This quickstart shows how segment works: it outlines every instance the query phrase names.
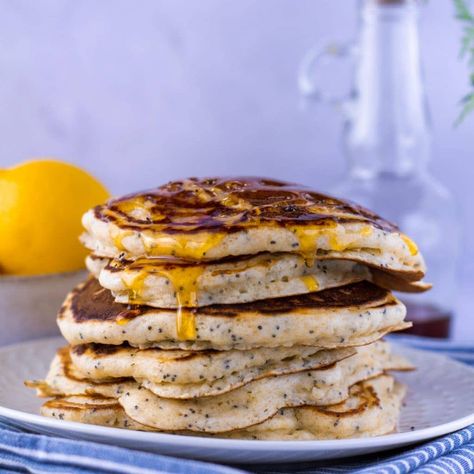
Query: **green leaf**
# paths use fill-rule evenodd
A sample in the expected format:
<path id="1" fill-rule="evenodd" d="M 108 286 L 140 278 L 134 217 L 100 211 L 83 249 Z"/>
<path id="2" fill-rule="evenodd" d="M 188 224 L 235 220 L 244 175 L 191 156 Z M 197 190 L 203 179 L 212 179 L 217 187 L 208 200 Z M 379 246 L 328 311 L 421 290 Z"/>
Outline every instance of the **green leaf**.
<path id="1" fill-rule="evenodd" d="M 461 102 L 462 102 L 463 106 L 462 110 L 455 123 L 455 127 L 461 124 L 465 119 L 468 115 L 474 111 L 474 92 L 471 92 L 464 97 Z"/>
<path id="2" fill-rule="evenodd" d="M 464 0 L 454 0 L 455 7 L 456 11 L 456 16 L 459 20 L 471 22 L 474 21 L 474 18 Z"/>
<path id="3" fill-rule="evenodd" d="M 453 0 L 455 8 L 456 18 L 462 22 L 463 26 L 460 53 L 460 58 L 465 58 L 470 71 L 469 74 L 470 86 L 472 90 L 462 100 L 462 109 L 455 123 L 456 126 L 463 122 L 468 115 L 474 111 L 474 16 L 465 0 Z"/>
<path id="4" fill-rule="evenodd" d="M 470 37 L 466 36 L 464 36 L 461 41 L 461 45 L 460 56 L 461 58 L 465 57 L 468 52 L 469 52 L 471 48 L 471 44 L 472 40 Z"/>

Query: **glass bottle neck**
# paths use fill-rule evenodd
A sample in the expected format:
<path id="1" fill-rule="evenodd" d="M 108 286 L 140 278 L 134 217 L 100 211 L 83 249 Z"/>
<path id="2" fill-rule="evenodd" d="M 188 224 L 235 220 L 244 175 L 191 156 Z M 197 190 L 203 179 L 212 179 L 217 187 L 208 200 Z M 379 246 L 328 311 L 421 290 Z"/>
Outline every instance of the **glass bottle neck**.
<path id="1" fill-rule="evenodd" d="M 346 128 L 345 144 L 350 163 L 351 173 L 368 177 L 383 173 L 402 175 L 411 174 L 424 169 L 429 158 L 430 136 L 420 65 L 417 21 L 418 13 L 415 0 L 364 0 L 361 7 L 361 15 L 358 62 L 356 71 L 351 112 Z"/>

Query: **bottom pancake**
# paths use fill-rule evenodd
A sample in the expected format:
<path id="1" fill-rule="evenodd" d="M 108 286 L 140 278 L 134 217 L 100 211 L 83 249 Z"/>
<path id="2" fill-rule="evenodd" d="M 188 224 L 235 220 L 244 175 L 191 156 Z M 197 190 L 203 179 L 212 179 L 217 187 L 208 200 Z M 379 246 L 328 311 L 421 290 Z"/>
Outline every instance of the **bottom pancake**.
<path id="1" fill-rule="evenodd" d="M 396 382 L 392 376 L 382 375 L 354 385 L 350 389 L 349 398 L 338 404 L 321 407 L 315 406 L 310 406 L 282 409 L 273 417 L 265 422 L 243 430 L 225 433 L 225 437 L 237 439 L 285 440 L 296 440 L 357 438 L 382 435 L 395 431 L 398 423 L 402 402 L 406 393 L 406 388 L 403 384 Z"/>
<path id="2" fill-rule="evenodd" d="M 218 437 L 239 439 L 272 440 L 299 440 L 356 438 L 383 435 L 392 432 L 396 429 L 402 401 L 405 394 L 405 387 L 395 381 L 391 376 L 383 375 L 352 385 L 349 396 L 343 403 L 321 407 L 311 406 L 303 406 L 295 408 L 282 408 L 272 417 L 261 423 L 244 429 L 218 433 Z M 161 431 L 137 422 L 126 413 L 116 399 L 103 397 L 96 395 L 78 395 L 66 397 L 59 397 L 45 403 L 41 410 L 42 415 L 63 420 L 143 431 Z M 180 431 L 170 431 L 173 433 L 212 436 L 207 433 Z"/>

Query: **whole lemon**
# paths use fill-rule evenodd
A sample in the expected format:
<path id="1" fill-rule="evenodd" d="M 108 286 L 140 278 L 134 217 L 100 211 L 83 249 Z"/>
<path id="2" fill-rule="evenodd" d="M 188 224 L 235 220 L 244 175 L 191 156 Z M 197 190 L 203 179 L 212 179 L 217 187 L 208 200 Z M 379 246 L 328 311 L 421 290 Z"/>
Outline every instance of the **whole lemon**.
<path id="1" fill-rule="evenodd" d="M 78 239 L 81 232 L 81 216 L 87 209 L 106 200 L 109 194 L 106 188 L 92 176 L 83 170 L 73 165 L 51 159 L 42 159 L 25 162 L 8 169 L 0 170 L 0 274 L 28 275 L 43 274 L 76 270 L 83 267 L 86 253 Z"/>

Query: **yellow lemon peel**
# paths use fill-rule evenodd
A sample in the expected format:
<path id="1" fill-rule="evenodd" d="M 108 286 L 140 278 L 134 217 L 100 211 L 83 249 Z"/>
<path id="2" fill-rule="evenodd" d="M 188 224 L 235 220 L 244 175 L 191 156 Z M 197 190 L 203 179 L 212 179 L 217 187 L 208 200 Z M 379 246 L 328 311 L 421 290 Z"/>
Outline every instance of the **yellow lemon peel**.
<path id="1" fill-rule="evenodd" d="M 52 159 L 41 159 L 26 162 L 7 169 L 0 170 L 0 270 L 2 274 L 23 275 L 33 275 L 72 271 L 83 268 L 86 251 L 77 239 L 82 232 L 81 217 L 86 210 L 106 200 L 109 196 L 107 189 L 90 174 L 76 166 Z"/>

